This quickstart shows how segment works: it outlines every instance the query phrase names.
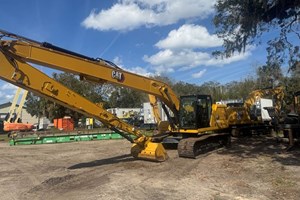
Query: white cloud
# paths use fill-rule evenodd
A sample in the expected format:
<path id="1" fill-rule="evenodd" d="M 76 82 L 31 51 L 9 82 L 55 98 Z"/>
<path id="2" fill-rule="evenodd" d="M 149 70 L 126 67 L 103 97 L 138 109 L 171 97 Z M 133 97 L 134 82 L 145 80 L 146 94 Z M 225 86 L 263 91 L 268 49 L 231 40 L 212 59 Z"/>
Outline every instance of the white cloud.
<path id="1" fill-rule="evenodd" d="M 4 83 L 4 84 L 0 86 L 0 95 L 2 98 L 0 100 L 0 104 L 9 102 L 9 101 L 11 102 L 15 94 L 16 90 L 17 87 L 13 85 L 8 83 Z"/>
<path id="2" fill-rule="evenodd" d="M 16 90 L 17 88 L 18 87 L 9 83 L 4 83 L 0 88 L 2 90 Z"/>
<path id="3" fill-rule="evenodd" d="M 192 74 L 192 77 L 195 78 L 200 78 L 205 74 L 207 70 L 205 69 L 202 70 L 197 73 Z"/>
<path id="4" fill-rule="evenodd" d="M 148 77 L 151 76 L 155 75 L 154 74 L 150 72 L 146 69 L 141 67 L 134 67 L 126 70 L 135 74 L 137 74 Z"/>
<path id="5" fill-rule="evenodd" d="M 142 25 L 142 24 L 147 23 L 147 24 L 151 23 L 151 11 L 147 10 L 143 10 L 138 7 L 138 5 L 134 4 L 123 5 L 121 4 L 116 4 L 108 10 L 102 10 L 97 14 L 94 9 L 90 14 L 82 23 L 86 28 L 91 28 L 103 31 L 104 30 L 131 30 Z M 146 23 L 146 19 L 148 19 L 147 21 Z"/>
<path id="6" fill-rule="evenodd" d="M 12 100 L 14 96 L 13 94 L 7 94 L 4 96 L 6 101 L 12 101 Z"/>
<path id="7" fill-rule="evenodd" d="M 213 57 L 210 53 L 203 51 L 198 50 L 201 48 L 213 48 L 222 46 L 222 41 L 215 35 L 210 35 L 205 27 L 197 25 L 190 24 L 182 26 L 176 30 L 170 31 L 167 37 L 157 42 L 155 46 L 159 47 L 160 51 L 153 55 L 144 55 L 143 59 L 152 65 L 154 70 L 158 73 L 167 72 L 184 71 L 189 70 L 193 68 L 204 66 L 221 66 L 242 60 L 246 59 L 251 55 L 251 51 L 255 48 L 249 46 L 244 53 L 237 53 L 228 58 L 221 59 Z M 199 76 L 204 74 L 198 74 Z"/>
<path id="8" fill-rule="evenodd" d="M 168 37 L 160 41 L 154 45 L 161 49 L 172 49 L 193 48 L 191 49 L 198 48 L 205 48 L 218 47 L 222 45 L 222 39 L 218 38 L 217 35 L 210 35 L 208 31 L 205 27 L 197 25 L 191 24 L 186 24 L 175 30 L 173 30 L 169 32 Z"/>
<path id="9" fill-rule="evenodd" d="M 225 59 L 217 58 L 213 57 L 211 54 L 199 51 L 187 50 L 187 49 L 179 51 L 173 51 L 169 49 L 160 51 L 152 56 L 144 56 L 144 60 L 152 65 L 154 69 L 157 73 L 168 72 L 173 72 L 178 70 L 181 71 L 185 71 L 196 67 L 203 66 L 221 66 L 242 60 L 246 59 L 251 55 L 251 51 L 247 49 L 246 53 L 236 54 L 229 58 L 223 58 Z"/>
<path id="10" fill-rule="evenodd" d="M 250 52 L 254 49 L 249 47 L 248 47 L 246 51 L 243 53 L 236 53 L 230 57 L 228 58 L 223 58 L 225 59 L 211 57 L 211 59 L 206 62 L 206 65 L 209 66 L 221 66 L 235 62 L 247 59 L 249 57 L 253 54 Z"/>
<path id="11" fill-rule="evenodd" d="M 123 66 L 122 62 L 123 62 L 121 58 L 117 56 L 113 59 L 113 63 L 114 63 L 119 67 L 124 70 L 132 73 L 137 74 L 148 77 L 151 76 L 155 75 L 154 74 L 150 72 L 146 69 L 141 67 L 135 67 L 127 68 Z"/>
<path id="12" fill-rule="evenodd" d="M 103 31 L 111 30 L 124 31 L 132 30 L 137 28 L 141 26 L 161 26 L 166 25 L 173 24 L 177 22 L 182 19 L 186 20 L 196 18 L 204 19 L 213 13 L 215 0 L 184 0 L 186 1 L 178 0 L 156 0 L 152 1 L 148 0 L 120 0 L 110 8 L 106 10 L 102 10 L 97 13 L 94 9 L 90 14 L 82 23 L 83 26 L 87 28 L 91 28 Z"/>
<path id="13" fill-rule="evenodd" d="M 114 57 L 113 62 L 115 64 L 118 66 L 121 66 L 122 64 L 122 60 L 119 56 L 115 56 L 117 57 Z"/>
<path id="14" fill-rule="evenodd" d="M 196 52 L 191 50 L 173 51 L 169 49 L 165 49 L 167 50 L 160 51 L 156 54 L 153 55 L 149 57 L 148 56 L 144 56 L 144 60 L 154 66 L 155 70 L 159 73 L 169 70 L 167 69 L 171 67 L 171 71 L 174 71 L 176 69 L 182 69 L 188 67 L 188 68 L 192 68 L 205 63 L 203 62 L 210 59 L 210 55 L 208 53 L 200 52 Z"/>

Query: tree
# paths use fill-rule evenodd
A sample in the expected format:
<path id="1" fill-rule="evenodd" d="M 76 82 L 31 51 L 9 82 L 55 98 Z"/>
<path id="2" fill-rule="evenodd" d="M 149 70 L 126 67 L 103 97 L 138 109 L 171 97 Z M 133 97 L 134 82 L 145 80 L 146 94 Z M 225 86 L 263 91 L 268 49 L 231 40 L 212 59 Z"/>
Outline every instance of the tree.
<path id="1" fill-rule="evenodd" d="M 122 87 L 118 88 L 115 88 L 115 91 L 112 92 L 109 98 L 109 102 L 108 105 L 110 108 L 140 108 L 143 103 L 143 102 L 147 101 L 147 97 L 144 93 L 134 90 L 127 88 Z"/>
<path id="2" fill-rule="evenodd" d="M 155 76 L 149 77 L 158 81 L 160 81 L 166 84 L 171 87 L 173 87 L 173 86 L 175 82 L 175 80 L 170 77 L 166 76 L 157 75 Z"/>
<path id="3" fill-rule="evenodd" d="M 291 105 L 293 102 L 293 93 L 300 91 L 300 62 L 299 62 L 294 66 L 293 70 L 290 70 L 290 76 L 286 77 L 285 78 L 286 93 L 285 100 L 286 98 L 286 103 L 287 105 Z"/>
<path id="4" fill-rule="evenodd" d="M 176 83 L 172 86 L 175 93 L 180 96 L 184 95 L 199 94 L 201 93 L 200 88 L 200 87 L 194 84 L 187 83 L 182 81 L 180 81 Z"/>
<path id="5" fill-rule="evenodd" d="M 255 90 L 257 89 L 256 82 L 258 82 L 254 79 L 250 77 L 245 79 L 244 80 L 239 82 L 235 81 L 228 83 L 225 85 L 227 98 L 230 99 L 246 99 L 251 91 Z"/>
<path id="6" fill-rule="evenodd" d="M 199 91 L 202 91 L 198 94 L 207 94 L 211 95 L 213 100 L 215 101 L 219 101 L 224 99 L 223 87 L 222 86 L 219 82 L 209 81 L 204 83 L 200 86 Z"/>
<path id="7" fill-rule="evenodd" d="M 67 115 L 72 117 L 75 122 L 83 115 L 74 111 L 52 102 L 44 98 L 35 96 L 31 92 L 27 97 L 26 107 L 28 112 L 33 116 L 41 117 L 44 116 L 51 120 L 55 118 L 59 118 L 63 117 Z M 103 102 L 102 95 L 103 91 L 102 90 L 102 86 L 97 84 L 84 81 L 80 81 L 75 75 L 68 73 L 62 73 L 60 74 L 54 73 L 52 78 L 61 83 L 65 86 L 73 90 L 84 97 L 95 103 Z"/>
<path id="8" fill-rule="evenodd" d="M 224 43 L 223 45 L 225 49 L 223 52 L 218 51 L 214 54 L 227 57 L 231 56 L 235 51 L 240 52 L 245 51 L 246 46 L 253 44 L 263 33 L 274 29 L 278 31 L 278 36 L 268 41 L 268 46 L 267 50 L 268 54 L 268 65 L 278 64 L 279 66 L 288 61 L 290 67 L 292 68 L 296 62 L 300 60 L 299 42 L 293 45 L 292 38 L 300 39 L 299 28 L 300 0 L 218 0 L 215 7 L 216 7 L 217 12 L 214 18 L 214 23 L 217 29 L 218 36 L 223 39 Z"/>
<path id="9" fill-rule="evenodd" d="M 279 85 L 283 85 L 282 83 L 283 79 L 283 75 L 281 69 L 279 65 L 271 65 L 273 66 L 268 65 L 264 65 L 257 68 L 257 81 L 260 89 L 274 87 Z"/>
<path id="10" fill-rule="evenodd" d="M 44 98 L 39 97 L 30 92 L 29 92 L 26 98 L 27 100 L 25 106 L 26 104 L 26 109 L 28 113 L 32 116 L 36 116 L 38 117 L 45 116 L 49 116 L 50 110 L 52 106 L 48 106 L 52 103 L 51 102 Z"/>

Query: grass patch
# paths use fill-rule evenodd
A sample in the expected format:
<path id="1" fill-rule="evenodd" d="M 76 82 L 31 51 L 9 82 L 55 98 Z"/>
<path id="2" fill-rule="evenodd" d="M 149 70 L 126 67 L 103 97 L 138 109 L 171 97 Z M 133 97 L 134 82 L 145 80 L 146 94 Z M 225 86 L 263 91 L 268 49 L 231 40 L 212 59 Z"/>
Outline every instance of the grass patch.
<path id="1" fill-rule="evenodd" d="M 282 186 L 283 187 L 290 187 L 294 185 L 295 184 L 292 180 L 283 178 L 284 177 L 278 177 L 276 178 L 272 181 L 272 183 L 273 185 L 278 187 Z"/>

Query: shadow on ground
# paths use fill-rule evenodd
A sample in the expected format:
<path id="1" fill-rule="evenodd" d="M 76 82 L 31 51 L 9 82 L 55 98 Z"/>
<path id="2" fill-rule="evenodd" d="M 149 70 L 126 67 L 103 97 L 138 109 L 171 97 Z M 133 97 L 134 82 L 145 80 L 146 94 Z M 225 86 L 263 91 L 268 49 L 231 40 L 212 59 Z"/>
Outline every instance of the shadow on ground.
<path id="1" fill-rule="evenodd" d="M 218 152 L 220 154 L 230 154 L 244 159 L 251 158 L 256 158 L 260 156 L 266 156 L 270 157 L 274 161 L 278 162 L 284 165 L 289 165 L 300 166 L 300 147 L 296 145 L 293 150 L 287 152 L 287 144 L 277 142 L 275 138 L 263 136 L 254 136 L 250 137 L 235 138 L 233 139 L 231 147 Z"/>
<path id="2" fill-rule="evenodd" d="M 274 161 L 286 165 L 300 166 L 300 146 L 295 147 L 292 151 L 287 151 L 287 144 L 283 143 L 278 143 L 275 139 L 271 137 L 261 136 L 253 136 L 249 137 L 232 138 L 232 144 L 230 148 L 225 148 L 220 151 L 215 152 L 222 155 L 230 155 L 244 159 L 253 158 L 257 158 L 261 156 L 266 156 L 272 159 Z M 128 154 L 118 156 L 82 163 L 77 164 L 69 167 L 68 169 L 74 169 L 87 168 L 114 164 L 118 163 L 131 162 L 137 160 Z M 165 149 L 176 149 L 177 145 L 176 143 L 171 143 L 169 144 L 164 144 Z M 201 155 L 205 157 L 205 154 Z"/>
<path id="3" fill-rule="evenodd" d="M 90 162 L 80 163 L 69 167 L 68 169 L 76 169 L 85 168 L 96 167 L 98 166 L 109 165 L 124 162 L 130 162 L 136 160 L 130 154 L 126 154 L 124 155 L 118 156 L 104 159 L 92 161 Z"/>

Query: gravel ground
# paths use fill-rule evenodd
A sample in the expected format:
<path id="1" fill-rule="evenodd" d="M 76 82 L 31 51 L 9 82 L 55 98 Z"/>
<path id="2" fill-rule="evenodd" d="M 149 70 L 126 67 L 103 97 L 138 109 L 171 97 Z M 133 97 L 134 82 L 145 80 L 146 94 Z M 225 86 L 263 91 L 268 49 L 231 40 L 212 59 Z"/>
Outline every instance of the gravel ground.
<path id="1" fill-rule="evenodd" d="M 289 152 L 284 151 L 285 146 L 265 137 L 253 137 L 234 139 L 231 149 L 221 149 L 202 155 L 196 159 L 179 158 L 176 150 L 168 150 L 169 159 L 165 162 L 159 163 L 133 159 L 129 154 L 131 144 L 124 140 L 95 141 L 60 144 L 17 146 L 10 146 L 5 142 L 0 142 L 0 199 L 6 200 L 17 199 L 50 199 L 61 200 L 70 199 L 74 200 L 81 199 L 93 200 L 98 199 L 112 200 L 147 199 L 181 200 L 186 199 L 191 200 L 206 199 L 225 200 L 260 199 L 264 200 L 271 199 L 300 199 L 300 153 L 299 149 Z"/>

